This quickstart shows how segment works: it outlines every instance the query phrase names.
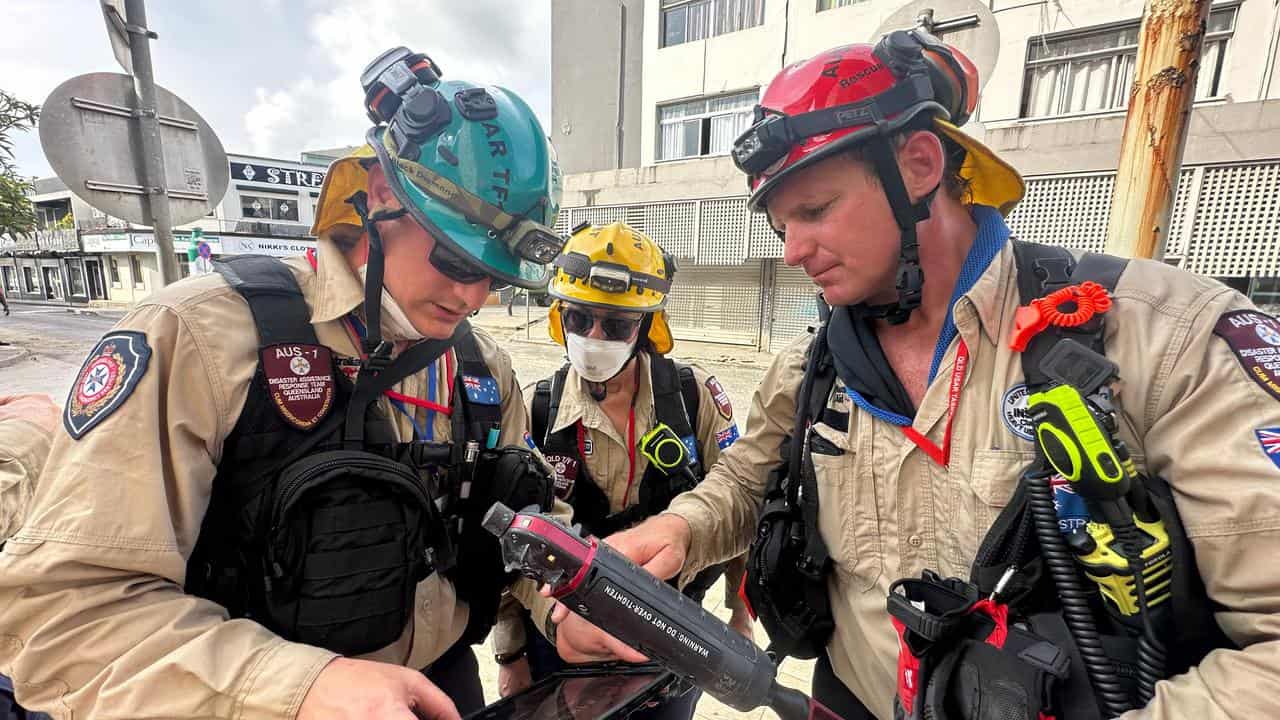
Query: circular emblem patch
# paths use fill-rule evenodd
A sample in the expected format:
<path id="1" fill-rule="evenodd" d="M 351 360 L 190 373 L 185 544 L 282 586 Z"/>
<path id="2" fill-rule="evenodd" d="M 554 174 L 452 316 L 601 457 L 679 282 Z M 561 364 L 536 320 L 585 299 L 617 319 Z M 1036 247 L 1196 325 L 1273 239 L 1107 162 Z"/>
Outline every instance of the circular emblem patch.
<path id="1" fill-rule="evenodd" d="M 1255 325 L 1255 331 L 1259 338 L 1265 342 L 1273 346 L 1280 346 L 1280 331 L 1267 324 L 1259 324 Z"/>
<path id="2" fill-rule="evenodd" d="M 1028 401 L 1029 393 L 1025 384 L 1020 383 L 1007 390 L 1003 397 L 1002 406 L 1002 414 L 1005 425 L 1012 433 L 1025 440 L 1030 441 L 1034 439 L 1032 425 L 1028 409 Z"/>
<path id="3" fill-rule="evenodd" d="M 100 356 L 93 360 L 83 374 L 83 378 L 77 391 L 77 399 L 84 405 L 88 406 L 105 398 L 116 388 L 116 382 L 120 373 L 119 362 L 113 357 L 115 348 L 110 348 L 111 355 Z"/>
<path id="4" fill-rule="evenodd" d="M 310 372 L 311 368 L 310 362 L 304 358 L 299 356 L 293 358 L 290 362 L 290 370 L 296 375 L 302 376 L 306 375 Z"/>

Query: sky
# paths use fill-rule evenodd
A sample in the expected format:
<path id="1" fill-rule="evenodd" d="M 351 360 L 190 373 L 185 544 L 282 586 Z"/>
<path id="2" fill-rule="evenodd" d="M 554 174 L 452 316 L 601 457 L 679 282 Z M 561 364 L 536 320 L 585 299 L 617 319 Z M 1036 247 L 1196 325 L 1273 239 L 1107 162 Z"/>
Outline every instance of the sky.
<path id="1" fill-rule="evenodd" d="M 507 87 L 527 100 L 547 128 L 550 120 L 550 0 L 148 0 L 148 26 L 160 36 L 150 44 L 157 83 L 185 100 L 215 129 L 226 151 L 295 160 L 301 151 L 359 144 L 367 127 L 358 76 L 366 64 L 384 50 L 399 45 L 430 55 L 442 68 L 445 77 Z M 41 103 L 64 80 L 88 72 L 123 72 L 113 57 L 98 0 L 4 0 L 0 5 L 0 26 L 6 29 L 0 48 L 0 88 L 30 102 Z M 15 154 L 21 174 L 40 177 L 52 175 L 34 131 L 15 135 Z"/>

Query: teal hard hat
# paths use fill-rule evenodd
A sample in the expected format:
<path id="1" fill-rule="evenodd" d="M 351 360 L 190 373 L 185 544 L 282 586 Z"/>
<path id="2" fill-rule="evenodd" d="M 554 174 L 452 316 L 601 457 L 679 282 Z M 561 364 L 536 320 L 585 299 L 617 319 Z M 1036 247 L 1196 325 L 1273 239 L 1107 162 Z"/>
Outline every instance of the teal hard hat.
<path id="1" fill-rule="evenodd" d="M 379 124 L 366 135 L 367 145 L 348 158 L 360 167 L 331 168 L 317 211 L 316 234 L 338 223 L 361 224 L 346 199 L 364 187 L 363 166 L 376 156 L 399 202 L 437 241 L 446 243 L 457 255 L 497 281 L 531 289 L 544 287 L 549 276 L 549 265 L 564 244 L 553 228 L 561 200 L 561 177 L 553 146 L 531 108 L 516 93 L 501 87 L 441 79 L 438 67 L 425 56 L 396 47 L 376 59 L 361 77 L 370 118 Z M 350 187 L 328 187 L 330 180 Z"/>

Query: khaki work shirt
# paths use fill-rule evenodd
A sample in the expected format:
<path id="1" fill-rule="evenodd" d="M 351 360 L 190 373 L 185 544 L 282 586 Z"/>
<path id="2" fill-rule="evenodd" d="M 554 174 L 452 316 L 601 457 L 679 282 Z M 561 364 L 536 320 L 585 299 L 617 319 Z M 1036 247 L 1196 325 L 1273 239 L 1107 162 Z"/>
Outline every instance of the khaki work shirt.
<path id="1" fill-rule="evenodd" d="M 1226 312 L 1254 308 L 1244 297 L 1217 282 L 1149 261 L 1131 261 L 1114 294 L 1115 304 L 1107 316 L 1106 353 L 1121 368 L 1120 434 L 1146 471 L 1169 480 L 1210 598 L 1222 606 L 1215 619 L 1240 650 L 1215 650 L 1188 673 L 1159 683 L 1153 703 L 1124 719 L 1204 720 L 1213 717 L 1269 717 L 1280 694 L 1280 576 L 1273 561 L 1280 552 L 1280 468 L 1258 433 L 1263 429 L 1280 430 L 1280 401 L 1252 379 L 1214 327 Z M 1008 348 L 1018 297 L 1013 251 L 1008 243 L 969 292 L 956 301 L 953 312 L 958 331 L 917 411 L 913 427 L 939 446 L 944 438 L 950 378 L 961 338 L 971 352 L 954 424 L 949 467 L 938 466 L 896 427 L 874 418 L 836 392 L 830 406 L 850 412 L 847 433 L 820 423 L 814 429 L 843 452 L 837 455 L 813 454 L 820 502 L 819 528 L 835 567 L 828 581 L 836 628 L 827 649 L 835 674 L 882 720 L 891 720 L 898 646 L 885 606 L 890 582 L 930 569 L 965 578 L 986 531 L 1013 494 L 1021 472 L 1034 459 L 1034 446 L 1005 422 L 1005 395 L 1023 381 L 1020 355 Z M 693 531 L 686 573 L 742 551 L 754 535 L 767 473 L 778 462 L 780 442 L 792 428 L 808 336 L 780 354 L 755 393 L 745 433 L 700 487 L 674 500 L 670 511 L 687 519 Z"/>
<path id="2" fill-rule="evenodd" d="M 223 606 L 183 593 L 187 562 L 208 506 L 214 475 L 226 441 L 244 406 L 257 365 L 259 344 L 247 303 L 216 274 L 187 279 L 153 294 L 121 320 L 116 329 L 144 333 L 151 360 L 129 396 L 78 440 L 59 431 L 24 525 L 0 554 L 0 670 L 13 676 L 20 703 L 62 717 L 187 717 L 294 718 L 317 673 L 336 655 L 328 650 L 284 640 L 249 619 L 229 619 Z M 287 260 L 309 306 L 318 342 L 334 350 L 336 370 L 353 365 L 360 354 L 341 319 L 361 305 L 365 291 L 338 248 L 327 239 L 320 239 L 317 271 L 303 257 Z M 469 615 L 450 582 L 434 573 L 417 587 L 414 618 L 397 643 L 363 657 L 422 669 L 459 639 Z M 476 339 L 502 396 L 501 445 L 523 444 L 528 425 L 521 394 L 509 357 L 491 337 L 477 329 Z M 513 592 L 545 620 L 551 606 L 529 581 L 520 581 Z M 429 368 L 405 379 L 394 389 L 412 397 L 427 397 Z M 402 441 L 412 439 L 412 423 L 399 412 L 385 405 Z M 438 412 L 433 427 L 437 441 L 451 438 L 449 418 Z M 436 362 L 438 387 L 450 388 L 446 362 Z M 420 424 L 426 411 L 415 408 Z"/>
<path id="3" fill-rule="evenodd" d="M 584 431 L 583 443 L 585 475 L 609 497 L 609 513 L 615 513 L 639 504 L 641 480 L 648 468 L 648 461 L 638 449 L 642 437 L 657 424 L 651 372 L 651 359 L 649 353 L 637 353 L 639 383 L 634 403 L 633 450 L 627 438 L 627 428 L 616 428 L 602 408 L 590 395 L 576 370 L 569 368 L 554 426 L 548 428 L 548 433 L 555 433 L 580 423 Z M 719 461 L 723 446 L 727 448 L 737 439 L 738 430 L 731 403 L 716 379 L 700 367 L 692 365 L 699 395 L 698 415 L 694 421 L 699 457 L 704 468 L 709 468 Z M 524 626 L 520 619 L 520 608 L 507 604 L 494 636 L 495 653 L 503 654 L 517 651 L 525 646 Z M 737 592 L 745 571 L 745 554 L 730 561 L 725 574 L 725 606 L 735 610 L 743 606 Z M 584 482 L 583 473 L 570 473 L 551 462 L 557 481 L 557 494 L 563 500 L 571 493 L 573 482 Z M 535 384 L 524 387 L 526 407 L 531 416 Z"/>

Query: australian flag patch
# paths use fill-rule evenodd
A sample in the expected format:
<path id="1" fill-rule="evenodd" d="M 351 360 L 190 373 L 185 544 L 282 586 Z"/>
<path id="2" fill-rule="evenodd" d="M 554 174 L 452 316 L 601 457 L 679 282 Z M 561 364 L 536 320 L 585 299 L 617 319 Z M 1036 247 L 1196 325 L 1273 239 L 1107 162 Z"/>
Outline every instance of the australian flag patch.
<path id="1" fill-rule="evenodd" d="M 1267 428 L 1255 429 L 1255 434 L 1260 444 L 1262 449 L 1269 459 L 1280 469 L 1280 427 Z"/>
<path id="2" fill-rule="evenodd" d="M 478 405 L 500 405 L 500 395 L 496 379 L 490 376 L 479 377 L 470 375 L 463 375 L 464 390 L 468 401 Z"/>
<path id="3" fill-rule="evenodd" d="M 736 423 L 731 425 L 727 428 L 716 433 L 716 439 L 719 450 L 723 450 L 732 445 L 739 437 L 739 432 Z"/>

